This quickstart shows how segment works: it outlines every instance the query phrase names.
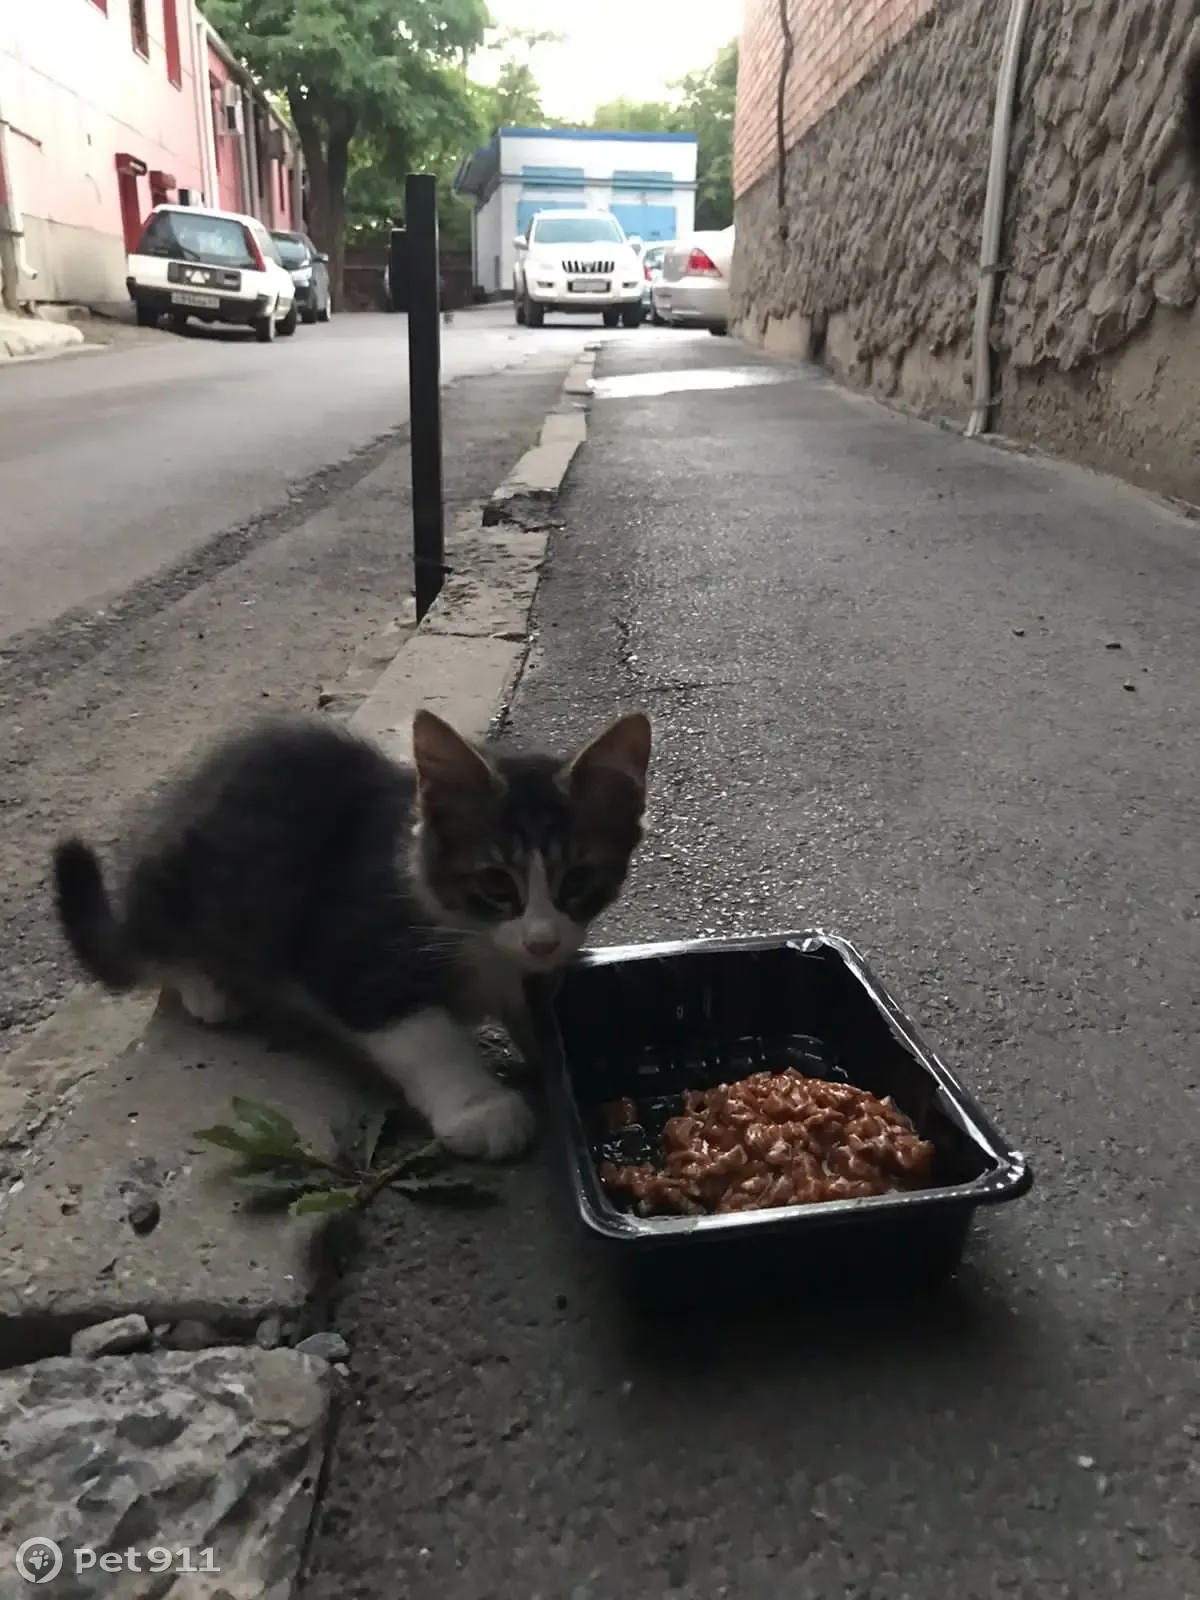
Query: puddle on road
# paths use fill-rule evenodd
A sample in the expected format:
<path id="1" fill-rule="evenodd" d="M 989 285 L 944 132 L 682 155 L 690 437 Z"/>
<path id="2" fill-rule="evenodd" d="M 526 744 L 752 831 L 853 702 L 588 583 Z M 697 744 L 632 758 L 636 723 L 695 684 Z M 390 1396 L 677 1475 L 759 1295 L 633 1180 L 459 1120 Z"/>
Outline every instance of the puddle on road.
<path id="1" fill-rule="evenodd" d="M 722 390 L 793 381 L 798 375 L 792 370 L 752 366 L 721 369 L 669 369 L 592 380 L 592 392 L 598 398 L 636 398 L 663 395 L 676 392 L 706 390 Z"/>

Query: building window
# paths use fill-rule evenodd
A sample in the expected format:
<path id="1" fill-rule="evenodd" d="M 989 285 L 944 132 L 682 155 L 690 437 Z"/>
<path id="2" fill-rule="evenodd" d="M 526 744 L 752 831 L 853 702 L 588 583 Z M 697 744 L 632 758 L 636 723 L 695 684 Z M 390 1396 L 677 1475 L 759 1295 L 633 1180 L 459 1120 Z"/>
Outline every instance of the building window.
<path id="1" fill-rule="evenodd" d="M 130 0 L 130 12 L 132 47 L 136 52 L 148 61 L 150 53 L 149 34 L 146 10 L 146 0 Z"/>
<path id="2" fill-rule="evenodd" d="M 182 88 L 182 68 L 179 31 L 176 0 L 162 0 L 163 6 L 164 38 L 167 76 L 170 83 L 177 88 Z"/>

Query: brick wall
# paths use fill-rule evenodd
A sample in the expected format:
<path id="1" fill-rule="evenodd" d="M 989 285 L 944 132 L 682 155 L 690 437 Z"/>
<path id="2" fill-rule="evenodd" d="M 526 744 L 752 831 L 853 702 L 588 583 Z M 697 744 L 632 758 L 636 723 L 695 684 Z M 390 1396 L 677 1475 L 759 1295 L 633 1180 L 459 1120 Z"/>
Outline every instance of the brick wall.
<path id="1" fill-rule="evenodd" d="M 779 73 L 783 50 L 780 5 L 786 5 L 794 50 L 785 93 L 785 148 L 791 148 L 869 69 L 886 50 L 897 44 L 938 0 L 747 0 L 739 62 L 734 167 L 734 193 L 740 196 L 776 167 L 776 113 Z"/>

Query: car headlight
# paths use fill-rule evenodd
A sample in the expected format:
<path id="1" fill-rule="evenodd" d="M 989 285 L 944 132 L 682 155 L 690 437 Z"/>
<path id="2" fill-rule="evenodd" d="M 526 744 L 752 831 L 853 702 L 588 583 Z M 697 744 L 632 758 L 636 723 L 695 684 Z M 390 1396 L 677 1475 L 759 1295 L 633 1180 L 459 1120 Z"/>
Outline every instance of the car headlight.
<path id="1" fill-rule="evenodd" d="M 311 266 L 294 271 L 292 275 L 294 283 L 298 286 L 305 286 L 311 284 L 313 275 Z"/>

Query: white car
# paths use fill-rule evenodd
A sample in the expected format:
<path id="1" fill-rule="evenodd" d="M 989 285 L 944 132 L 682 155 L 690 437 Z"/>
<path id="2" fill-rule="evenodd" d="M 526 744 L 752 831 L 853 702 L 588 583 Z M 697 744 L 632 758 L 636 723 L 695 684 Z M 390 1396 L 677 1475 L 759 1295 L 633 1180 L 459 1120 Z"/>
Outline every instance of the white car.
<path id="1" fill-rule="evenodd" d="M 155 326 L 165 314 L 177 331 L 182 331 L 190 317 L 209 323 L 241 324 L 253 327 L 259 342 L 271 342 L 277 334 L 294 334 L 298 319 L 294 281 L 281 262 L 277 245 L 266 228 L 254 218 L 240 214 L 190 206 L 159 205 L 151 212 L 136 250 L 128 256 L 126 282 L 140 326 Z"/>
<path id="2" fill-rule="evenodd" d="M 730 273 L 734 247 L 735 229 L 732 225 L 723 230 L 697 232 L 668 246 L 664 254 L 661 275 L 652 287 L 653 308 L 659 318 L 673 326 L 707 327 L 713 334 L 727 334 L 730 312 Z"/>
<path id="3" fill-rule="evenodd" d="M 627 238 L 615 217 L 603 211 L 561 209 L 539 212 L 533 217 L 525 235 L 516 238 L 517 258 L 512 274 L 516 323 L 540 328 L 548 311 L 576 314 L 599 312 L 606 327 L 638 327 L 642 320 L 644 271 L 636 247 L 641 241 Z"/>

